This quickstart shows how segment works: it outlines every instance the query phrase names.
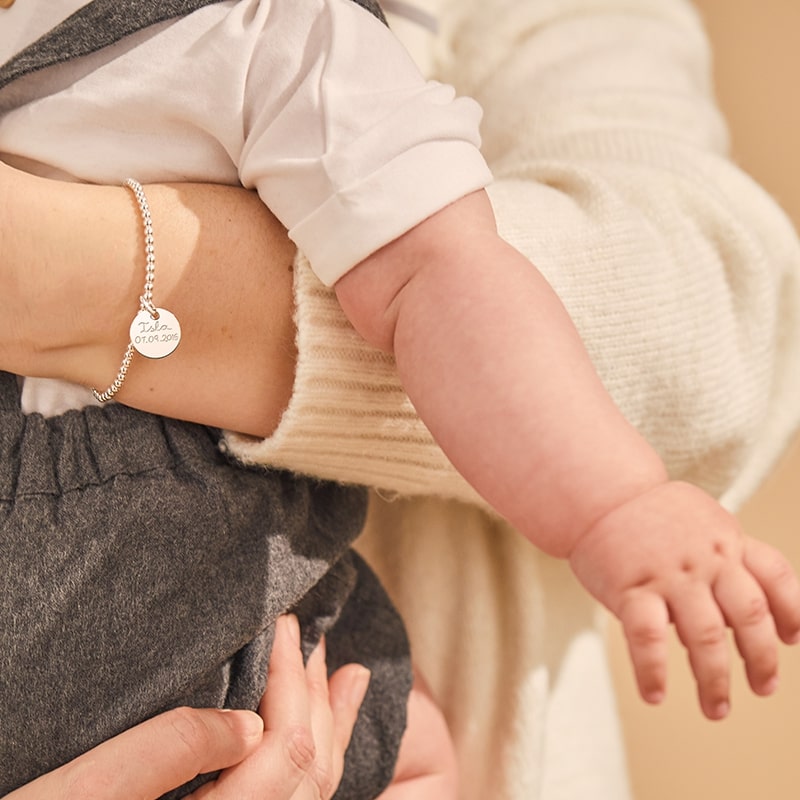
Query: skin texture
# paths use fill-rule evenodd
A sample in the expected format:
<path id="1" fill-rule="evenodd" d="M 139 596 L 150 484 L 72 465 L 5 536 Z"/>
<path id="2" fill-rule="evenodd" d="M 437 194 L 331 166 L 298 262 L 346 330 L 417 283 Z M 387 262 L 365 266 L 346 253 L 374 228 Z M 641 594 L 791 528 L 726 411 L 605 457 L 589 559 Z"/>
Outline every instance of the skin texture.
<path id="1" fill-rule="evenodd" d="M 621 415 L 602 386 L 561 303 L 535 267 L 499 239 L 485 194 L 477 193 L 451 205 L 365 260 L 337 283 L 336 293 L 351 322 L 370 343 L 394 353 L 404 387 L 440 445 L 467 480 L 538 548 L 569 561 L 585 588 L 623 621 L 640 692 L 648 702 L 659 702 L 666 689 L 664 636 L 671 621 L 688 650 L 703 713 L 715 720 L 728 710 L 730 657 L 724 644 L 723 627 L 732 627 L 753 691 L 768 695 L 777 685 L 777 642 L 795 643 L 800 631 L 800 585 L 780 554 L 747 538 L 711 497 L 670 481 L 658 456 Z M 207 336 L 201 359 L 170 357 L 169 384 L 156 383 L 141 360 L 119 398 L 124 402 L 167 415 L 188 406 L 191 418 L 259 434 L 273 429 L 290 394 L 293 363 L 290 287 L 264 293 L 273 306 L 265 316 L 258 291 L 240 292 L 203 258 L 201 215 L 205 202 L 225 203 L 226 193 L 187 199 L 175 187 L 147 188 L 155 220 L 162 209 L 172 225 L 157 235 L 170 256 L 155 291 L 189 325 L 196 314 L 233 307 L 252 321 L 252 345 L 240 334 Z M 0 324 L 0 362 L 6 369 L 94 383 L 114 375 L 124 342 L 96 344 L 99 330 L 119 332 L 118 322 L 140 289 L 141 269 L 129 266 L 130 284 L 107 304 L 86 302 L 82 269 L 88 244 L 80 241 L 81 254 L 59 259 L 68 277 L 58 280 L 58 291 L 29 294 L 54 258 L 44 247 L 28 270 L 21 269 L 40 207 L 55 220 L 68 220 L 75 209 L 103 208 L 103 225 L 123 225 L 122 242 L 139 234 L 138 212 L 127 190 L 116 187 L 50 187 L 50 183 L 0 167 L 0 207 L 11 215 L 3 231 L 3 284 L 10 286 L 10 312 Z M 254 246 L 268 256 L 280 237 L 274 226 Z M 626 566 L 638 557 L 650 572 L 633 574 Z M 94 286 L 119 285 L 118 277 L 99 277 Z M 55 229 L 49 242 L 69 242 L 72 237 Z M 235 247 L 233 235 L 215 230 L 213 236 Z M 74 310 L 83 308 L 98 317 L 90 324 Z M 119 258 L 124 264 L 138 259 L 124 248 Z M 263 330 L 273 311 L 280 325 Z M 250 275 L 238 276 L 235 284 L 249 287 Z M 246 202 L 244 213 L 265 214 Z M 693 592 L 680 591 L 690 575 Z M 272 342 L 258 360 L 264 340 Z M 253 257 L 240 261 L 252 270 Z M 201 278 L 217 276 L 208 286 Z"/>
<path id="2" fill-rule="evenodd" d="M 136 356 L 118 399 L 128 405 L 164 415 L 264 436 L 273 431 L 292 394 L 295 360 L 291 264 L 296 250 L 281 226 L 254 195 L 224 186 L 168 185 L 147 188 L 156 245 L 155 303 L 172 311 L 180 320 L 184 336 L 178 349 L 164 363 Z M 4 290 L 4 313 L 0 322 L 0 366 L 21 375 L 59 378 L 104 390 L 116 376 L 128 341 L 128 327 L 135 314 L 144 283 L 145 265 L 142 223 L 133 195 L 127 188 L 60 183 L 31 176 L 0 163 L 0 208 L 4 222 L 0 234 L 0 283 Z M 74 236 L 75 220 L 93 219 L 96 236 Z M 225 264 L 241 264 L 234 275 L 220 266 Z"/>
<path id="3" fill-rule="evenodd" d="M 324 648 L 318 648 L 304 668 L 299 645 L 299 629 L 295 618 L 284 617 L 278 621 L 269 674 L 269 687 L 257 716 L 252 712 L 181 708 L 169 711 L 115 737 L 59 769 L 6 796 L 12 800 L 131 800 L 156 800 L 161 794 L 204 772 L 225 768 L 219 779 L 190 795 L 207 800 L 240 800 L 263 795 L 278 800 L 328 800 L 341 778 L 344 753 L 369 680 L 369 672 L 359 665 L 347 665 L 326 679 Z"/>
<path id="4" fill-rule="evenodd" d="M 169 370 L 144 358 L 136 358 L 117 400 L 148 411 L 265 436 L 275 428 L 292 392 L 295 358 L 291 261 L 295 252 L 284 231 L 256 197 L 223 186 L 180 186 L 147 187 L 158 251 L 154 300 L 178 315 L 185 335 L 180 346 L 169 358 Z M 0 207 L 13 215 L 1 233 L 4 256 L 0 284 L 9 285 L 9 313 L 0 322 L 0 366 L 20 374 L 44 376 L 104 387 L 117 371 L 128 333 L 117 323 L 131 316 L 131 300 L 141 293 L 144 260 L 139 212 L 130 192 L 124 188 L 64 184 L 33 177 L 0 164 Z M 409 701 L 421 723 L 408 726 L 392 796 L 442 799 L 445 786 L 456 787 L 455 758 L 445 721 L 426 691 L 415 687 Z M 37 215 L 48 218 L 48 241 L 74 242 L 67 220 L 93 209 L 100 215 L 98 223 L 112 241 L 123 243 L 109 254 L 103 241 L 98 240 L 96 253 L 85 241 L 56 260 L 63 271 L 55 281 L 51 266 L 56 257 L 32 233 Z M 241 766 L 222 784 L 236 797 L 274 771 Z M 218 208 L 231 208 L 234 191 L 245 208 L 236 207 L 236 227 L 214 226 L 210 246 L 200 220 L 219 219 Z M 228 259 L 247 261 L 253 274 L 230 276 L 220 271 L 214 253 Z M 239 237 L 241 223 L 254 232 L 245 239 Z M 82 270 L 90 270 L 94 281 L 87 287 Z M 276 758 L 268 750 L 252 760 Z M 323 773 L 341 777 L 329 764 Z M 155 231 L 159 218 L 164 226 Z"/>
<path id="5" fill-rule="evenodd" d="M 620 413 L 603 387 L 563 306 L 536 268 L 498 237 L 489 201 L 481 191 L 457 201 L 365 260 L 341 279 L 335 288 L 345 313 L 367 341 L 395 355 L 400 378 L 414 406 L 454 465 L 494 508 L 545 553 L 567 559 L 585 588 L 622 621 L 639 689 L 645 701 L 659 703 L 666 691 L 666 634 L 670 620 L 688 652 L 703 713 L 712 720 L 726 717 L 729 708 L 730 664 L 724 627 L 731 627 L 753 692 L 768 695 L 777 687 L 777 642 L 794 643 L 800 638 L 800 584 L 786 561 L 774 549 L 744 536 L 735 520 L 712 497 L 687 484 L 671 481 L 657 454 Z"/>

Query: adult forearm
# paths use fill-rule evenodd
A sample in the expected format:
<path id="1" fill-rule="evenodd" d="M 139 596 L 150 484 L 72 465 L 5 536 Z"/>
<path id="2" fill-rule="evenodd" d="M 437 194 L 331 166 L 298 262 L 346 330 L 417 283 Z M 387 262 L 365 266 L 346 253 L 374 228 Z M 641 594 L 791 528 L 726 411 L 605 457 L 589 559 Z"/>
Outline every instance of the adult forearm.
<path id="1" fill-rule="evenodd" d="M 221 186 L 167 185 L 145 187 L 153 219 L 156 253 L 154 302 L 173 311 L 182 323 L 183 339 L 175 353 L 162 361 L 136 356 L 117 400 L 148 411 L 262 435 L 272 432 L 291 395 L 295 362 L 292 287 L 293 244 L 257 197 L 243 191 Z M 144 283 L 145 267 L 142 223 L 133 196 L 126 188 L 69 184 L 41 179 L 3 168 L 2 192 L 5 211 L 2 235 L 3 256 L 0 277 L 6 300 L 0 330 L 0 367 L 23 375 L 61 378 L 103 390 L 116 376 Z"/>

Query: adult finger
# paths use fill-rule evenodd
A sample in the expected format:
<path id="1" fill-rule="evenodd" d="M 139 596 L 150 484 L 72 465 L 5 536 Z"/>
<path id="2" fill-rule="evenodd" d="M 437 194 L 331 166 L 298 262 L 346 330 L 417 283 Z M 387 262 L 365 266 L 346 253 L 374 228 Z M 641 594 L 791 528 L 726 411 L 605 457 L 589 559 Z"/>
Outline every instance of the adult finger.
<path id="1" fill-rule="evenodd" d="M 8 795 L 12 800 L 57 800 L 71 798 L 86 800 L 128 800 L 133 797 L 153 800 L 200 774 L 228 767 L 241 761 L 256 748 L 262 737 L 262 721 L 252 712 L 205 709 L 178 708 L 157 716 L 107 741 L 75 760 Z"/>
<path id="2" fill-rule="evenodd" d="M 295 615 L 287 615 L 278 619 L 269 667 L 267 689 L 260 707 L 260 712 L 265 724 L 265 738 L 283 741 L 287 758 L 287 766 L 292 774 L 304 775 L 312 765 L 316 756 L 311 720 L 311 704 L 301 649 L 301 637 L 299 623 Z"/>
<path id="3" fill-rule="evenodd" d="M 361 665 L 349 664 L 339 669 L 329 681 L 326 660 L 326 644 L 324 636 L 309 657 L 306 667 L 306 679 L 310 709 L 310 715 L 316 755 L 313 768 L 309 770 L 307 780 L 313 784 L 312 796 L 326 800 L 334 795 L 342 776 L 344 767 L 344 757 L 360 707 L 369 682 L 369 671 Z"/>
<path id="4" fill-rule="evenodd" d="M 201 788 L 192 795 L 193 800 L 286 800 L 293 797 L 314 765 L 316 752 L 311 723 L 309 693 L 300 645 L 300 630 L 295 616 L 285 616 L 277 620 L 265 694 L 259 709 L 265 724 L 263 739 L 257 749 L 242 763 L 224 773 L 212 784 Z"/>
<path id="5" fill-rule="evenodd" d="M 327 800 L 335 791 L 341 778 L 344 756 L 355 719 L 369 679 L 369 671 L 357 665 L 347 665 L 333 674 L 329 696 L 324 644 L 316 649 L 304 669 L 299 644 L 299 630 L 294 619 L 278 621 L 271 660 L 268 685 L 261 707 L 266 730 L 262 743 L 245 761 L 226 771 L 214 783 L 203 787 L 191 795 L 194 800 Z M 319 763 L 328 764 L 318 772 Z"/>
<path id="6" fill-rule="evenodd" d="M 319 725 L 320 737 L 326 737 L 322 740 L 317 739 L 317 761 L 322 770 L 321 774 L 326 777 L 325 786 L 319 783 L 320 793 L 323 798 L 331 797 L 342 778 L 344 770 L 344 756 L 350 741 L 360 708 L 369 687 L 370 673 L 368 669 L 360 664 L 347 664 L 339 669 L 328 679 L 325 675 L 326 690 L 312 695 L 312 702 L 316 704 L 317 710 L 314 715 L 315 725 Z M 315 667 L 309 658 L 309 668 Z"/>
<path id="7" fill-rule="evenodd" d="M 324 800 L 332 795 L 340 780 L 343 768 L 334 752 L 333 723 L 333 716 L 330 703 L 326 659 L 326 646 L 324 636 L 309 657 L 306 667 L 306 676 L 310 707 L 310 716 L 316 751 L 315 763 L 309 777 L 316 784 L 318 796 Z"/>

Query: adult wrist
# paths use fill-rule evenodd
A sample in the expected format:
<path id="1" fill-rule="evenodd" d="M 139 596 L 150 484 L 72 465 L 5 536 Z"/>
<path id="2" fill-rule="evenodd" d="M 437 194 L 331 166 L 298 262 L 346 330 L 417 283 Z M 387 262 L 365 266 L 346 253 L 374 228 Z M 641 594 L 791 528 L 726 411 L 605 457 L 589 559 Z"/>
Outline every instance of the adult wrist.
<path id="1" fill-rule="evenodd" d="M 55 181 L 8 169 L 8 181 L 0 192 L 0 202 L 8 211 L 1 224 L 3 248 L 2 279 L 8 302 L 5 322 L 0 323 L 0 367 L 22 374 L 65 379 L 89 385 L 105 381 L 118 367 L 119 356 L 127 344 L 129 317 L 141 292 L 143 235 L 139 212 L 128 190 L 121 186 L 101 186 Z M 169 297 L 191 255 L 196 237 L 197 218 L 179 202 L 177 189 L 159 185 L 148 191 L 148 198 L 162 226 L 170 235 L 164 237 L 163 251 L 164 267 L 159 274 L 159 297 Z"/>
<path id="2" fill-rule="evenodd" d="M 103 350 L 119 352 L 119 341 L 126 333 L 114 324 L 136 296 L 137 271 L 138 219 L 124 188 L 70 184 L 13 171 L 8 175 L 13 197 L 3 200 L 8 213 L 3 220 L 3 284 L 7 300 L 7 318 L 0 332 L 0 367 L 24 374 L 68 379 L 80 382 L 89 378 L 97 366 L 102 372 Z"/>
<path id="3" fill-rule="evenodd" d="M 179 316 L 187 334 L 166 369 L 159 362 L 141 358 L 126 380 L 123 402 L 146 411 L 262 435 L 274 429 L 291 396 L 294 374 L 294 329 L 291 267 L 295 248 L 280 225 L 254 194 L 239 187 L 191 184 L 145 186 L 158 244 L 158 302 Z M 131 314 L 142 291 L 144 237 L 140 212 L 127 187 L 66 183 L 20 174 L 21 186 L 14 186 L 13 219 L 0 219 L 0 225 L 16 239 L 0 264 L 4 305 L 14 312 L 0 318 L 0 368 L 24 375 L 57 378 L 88 386 L 104 386 L 116 376 L 129 336 Z"/>

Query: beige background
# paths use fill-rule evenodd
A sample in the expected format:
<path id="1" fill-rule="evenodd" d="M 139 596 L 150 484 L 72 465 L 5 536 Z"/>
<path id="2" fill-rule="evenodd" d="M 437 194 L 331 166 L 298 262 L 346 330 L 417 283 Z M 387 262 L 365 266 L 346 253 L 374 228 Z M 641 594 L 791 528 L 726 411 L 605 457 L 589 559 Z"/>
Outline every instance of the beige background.
<path id="1" fill-rule="evenodd" d="M 636 800 L 797 800 L 800 796 L 800 647 L 782 650 L 780 690 L 770 699 L 758 699 L 749 694 L 739 670 L 735 677 L 732 715 L 724 723 L 709 723 L 699 715 L 683 654 L 675 646 L 670 666 L 670 696 L 660 708 L 646 707 L 636 696 L 616 625 L 611 632 L 612 654 Z M 715 51 L 717 93 L 731 125 L 736 160 L 777 198 L 800 229 L 800 104 L 797 97 L 800 78 L 800 0 L 695 0 L 705 18 Z M 797 441 L 772 477 L 739 515 L 748 531 L 780 547 L 800 571 L 800 445 Z"/>

